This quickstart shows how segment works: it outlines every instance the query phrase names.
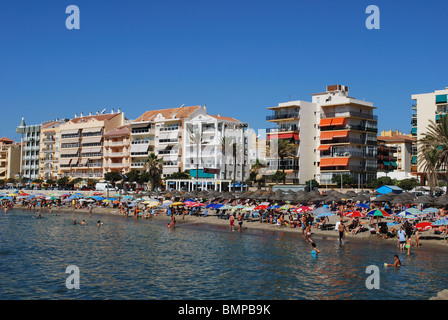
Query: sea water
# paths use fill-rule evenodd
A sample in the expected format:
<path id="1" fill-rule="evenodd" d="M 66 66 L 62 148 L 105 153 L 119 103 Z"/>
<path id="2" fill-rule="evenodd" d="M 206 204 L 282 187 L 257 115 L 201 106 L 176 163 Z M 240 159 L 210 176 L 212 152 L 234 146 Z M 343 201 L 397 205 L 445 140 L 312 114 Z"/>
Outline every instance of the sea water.
<path id="1" fill-rule="evenodd" d="M 35 213 L 17 209 L 0 214 L 0 299 L 152 299 L 175 300 L 193 299 L 218 300 L 257 300 L 340 299 L 359 300 L 390 299 L 428 299 L 448 287 L 446 273 L 447 257 L 444 248 L 437 250 L 426 248 L 413 249 L 409 258 L 398 250 L 394 242 L 349 240 L 340 246 L 336 232 L 325 238 L 313 237 L 321 253 L 316 257 L 311 256 L 312 247 L 303 240 L 301 232 L 295 233 L 251 229 L 251 225 L 259 222 L 245 222 L 243 232 L 230 231 L 228 227 L 184 222 L 179 218 L 175 229 L 168 229 L 163 221 L 150 219 L 141 220 L 115 215 L 104 215 L 81 213 L 41 213 L 42 217 L 36 220 Z M 379 267 L 379 289 L 368 289 L 366 281 L 370 274 L 365 271 L 371 265 Z M 67 289 L 66 279 L 71 276 L 66 270 L 68 266 L 76 266 L 79 270 L 79 289 Z M 393 263 L 393 254 L 398 254 L 404 264 L 402 268 L 384 267 L 384 262 Z M 82 219 L 86 219 L 86 226 L 79 225 Z M 202 219 L 218 219 L 211 216 Z M 103 223 L 97 227 L 98 219 Z M 73 225 L 73 219 L 79 224 Z"/>

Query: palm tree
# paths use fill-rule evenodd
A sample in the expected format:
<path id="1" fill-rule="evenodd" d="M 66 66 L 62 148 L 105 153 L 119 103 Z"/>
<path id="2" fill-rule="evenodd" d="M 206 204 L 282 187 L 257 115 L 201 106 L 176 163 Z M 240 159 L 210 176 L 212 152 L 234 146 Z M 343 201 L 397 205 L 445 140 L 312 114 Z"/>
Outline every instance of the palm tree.
<path id="1" fill-rule="evenodd" d="M 237 158 L 237 154 L 240 154 L 242 149 L 242 146 L 233 139 L 232 146 L 233 161 L 234 167 L 233 177 L 234 193 L 236 190 L 236 174 Z"/>
<path id="2" fill-rule="evenodd" d="M 260 162 L 261 161 L 257 158 L 254 164 L 251 166 L 250 173 L 255 173 L 256 175 L 255 179 L 257 182 L 257 190 L 260 190 L 261 188 L 261 181 L 263 180 L 263 176 L 260 172 L 262 168 L 266 167 L 266 165 Z"/>
<path id="3" fill-rule="evenodd" d="M 150 179 L 151 183 L 151 191 L 153 191 L 156 185 L 158 185 L 163 168 L 163 160 L 162 158 L 158 158 L 154 153 L 150 153 L 145 161 L 144 166 L 145 171 L 149 174 Z"/>
<path id="4" fill-rule="evenodd" d="M 284 159 L 289 157 L 293 157 L 296 156 L 296 146 L 288 140 L 286 139 L 280 139 L 276 141 L 278 141 L 277 150 L 278 157 L 280 158 L 281 162 L 282 172 L 285 173 L 285 166 Z M 286 178 L 283 180 L 283 184 L 285 184 Z"/>
<path id="5" fill-rule="evenodd" d="M 445 168 L 447 175 L 448 173 L 448 116 L 443 115 L 440 119 L 440 123 L 436 123 L 430 120 L 430 124 L 427 128 L 427 132 L 423 134 L 423 138 L 418 141 L 420 145 L 420 153 L 424 159 L 429 156 L 429 157 L 434 156 L 435 158 L 435 152 L 437 155 L 437 163 L 436 168 L 438 169 Z"/>
<path id="6" fill-rule="evenodd" d="M 222 160 L 224 164 L 224 180 L 227 180 L 227 156 L 226 149 L 227 151 L 231 150 L 234 140 L 234 138 L 233 137 L 229 137 L 223 136 L 221 139 L 221 149 L 223 160 Z"/>
<path id="7" fill-rule="evenodd" d="M 437 185 L 437 177 L 438 173 L 437 172 L 439 157 L 438 150 L 435 148 L 429 149 L 425 149 L 420 153 L 423 164 L 423 168 L 422 166 L 423 171 L 427 173 L 428 183 L 430 188 L 430 192 L 431 196 L 434 194 L 434 190 Z"/>
<path id="8" fill-rule="evenodd" d="M 198 131 L 196 131 L 190 136 L 190 140 L 196 147 L 196 184 L 195 182 L 196 189 L 195 187 L 196 191 L 198 187 L 198 181 L 197 183 L 198 178 L 199 164 L 199 151 L 201 147 L 201 144 L 204 143 L 203 136 L 201 135 L 203 134 Z"/>

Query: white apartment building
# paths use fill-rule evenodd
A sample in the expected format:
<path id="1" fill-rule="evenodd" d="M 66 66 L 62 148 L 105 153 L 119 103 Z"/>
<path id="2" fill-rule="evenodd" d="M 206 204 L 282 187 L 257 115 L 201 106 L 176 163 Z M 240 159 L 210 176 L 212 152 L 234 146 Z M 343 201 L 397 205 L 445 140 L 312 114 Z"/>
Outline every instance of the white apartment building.
<path id="1" fill-rule="evenodd" d="M 20 176 L 28 178 L 31 180 L 38 179 L 39 177 L 39 167 L 40 145 L 40 134 L 41 126 L 40 124 L 32 125 L 26 125 L 23 117 L 21 123 L 17 128 L 15 132 L 21 134 L 21 142 L 22 148 L 20 168 Z"/>
<path id="2" fill-rule="evenodd" d="M 201 114 L 185 122 L 184 133 L 182 160 L 184 164 L 184 171 L 189 172 L 192 178 L 208 178 L 230 180 L 234 180 L 239 182 L 243 181 L 248 177 L 250 166 L 248 155 L 248 138 L 245 130 L 249 125 L 233 118 L 216 115 Z M 235 142 L 236 149 L 232 148 Z M 195 141 L 193 137 L 199 137 Z"/>
<path id="3" fill-rule="evenodd" d="M 410 97 L 416 102 L 412 106 L 412 135 L 419 140 L 423 138 L 424 133 L 426 133 L 431 120 L 436 123 L 440 120 L 440 117 L 448 113 L 448 86 L 444 89 L 440 90 L 435 90 L 434 92 L 419 94 L 414 94 Z M 422 162 L 418 155 L 418 144 L 415 151 L 413 149 L 413 156 L 416 160 L 417 170 L 416 174 L 425 179 L 426 174 L 422 169 Z"/>
<path id="4" fill-rule="evenodd" d="M 278 156 L 271 158 L 269 167 L 280 170 L 286 169 L 287 181 L 296 184 L 304 184 L 307 180 L 315 179 L 321 184 L 332 185 L 334 175 L 349 175 L 354 178 L 357 183 L 364 184 L 370 180 L 376 178 L 377 166 L 376 152 L 377 138 L 377 116 L 373 115 L 374 108 L 372 103 L 356 99 L 348 96 L 348 87 L 340 85 L 328 86 L 325 92 L 312 94 L 312 101 L 308 102 L 299 100 L 282 103 L 275 107 L 267 108 L 274 111 L 272 115 L 267 117 L 267 121 L 276 123 L 278 127 L 268 130 L 268 140 L 286 139 L 296 146 L 296 153 L 281 163 Z M 271 155 L 275 155 L 275 152 L 271 151 Z"/>
<path id="5" fill-rule="evenodd" d="M 163 159 L 163 166 L 162 177 L 166 177 L 175 172 L 184 171 L 182 159 L 182 149 L 184 137 L 184 122 L 200 114 L 206 115 L 206 106 L 196 106 L 186 107 L 182 106 L 176 108 L 152 110 L 146 112 L 130 124 L 131 130 L 131 161 L 130 166 L 131 170 L 137 170 L 143 173 L 145 160 L 148 158 L 149 153 L 154 153 Z"/>

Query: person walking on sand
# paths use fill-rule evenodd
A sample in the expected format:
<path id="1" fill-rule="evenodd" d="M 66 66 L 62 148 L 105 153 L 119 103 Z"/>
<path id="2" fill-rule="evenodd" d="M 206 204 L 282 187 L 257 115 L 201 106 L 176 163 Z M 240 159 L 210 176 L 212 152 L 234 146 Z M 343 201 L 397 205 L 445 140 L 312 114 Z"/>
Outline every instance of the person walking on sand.
<path id="1" fill-rule="evenodd" d="M 230 230 L 233 231 L 234 231 L 234 222 L 235 218 L 233 214 L 232 214 L 229 219 L 230 223 Z"/>

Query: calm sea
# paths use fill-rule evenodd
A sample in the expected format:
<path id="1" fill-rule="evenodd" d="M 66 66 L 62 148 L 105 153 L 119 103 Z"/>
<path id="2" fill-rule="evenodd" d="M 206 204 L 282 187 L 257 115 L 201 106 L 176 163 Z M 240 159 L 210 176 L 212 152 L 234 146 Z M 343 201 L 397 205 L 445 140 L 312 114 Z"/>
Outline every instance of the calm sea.
<path id="1" fill-rule="evenodd" d="M 409 258 L 400 253 L 404 267 L 397 269 L 383 266 L 384 262 L 392 263 L 398 248 L 388 243 L 351 241 L 340 246 L 336 240 L 314 238 L 321 253 L 316 259 L 311 256 L 311 249 L 298 234 L 257 230 L 250 229 L 251 223 L 245 223 L 246 229 L 241 233 L 231 232 L 225 227 L 180 223 L 175 230 L 167 229 L 162 221 L 127 219 L 121 216 L 102 215 L 42 213 L 42 218 L 36 220 L 31 212 L 15 210 L 0 214 L 0 299 L 162 299 L 166 300 L 203 299 L 211 300 L 246 299 L 250 300 L 329 299 L 371 300 L 376 299 L 427 299 L 448 288 L 446 269 L 448 258 L 444 252 L 425 249 L 414 250 Z M 66 267 L 75 264 L 80 270 L 80 289 L 66 289 Z M 371 265 L 379 266 L 380 289 L 366 289 L 367 276 L 366 268 Z M 84 218 L 88 226 L 72 225 L 73 217 L 79 222 Z M 99 229 L 96 224 L 98 219 L 104 223 Z"/>

